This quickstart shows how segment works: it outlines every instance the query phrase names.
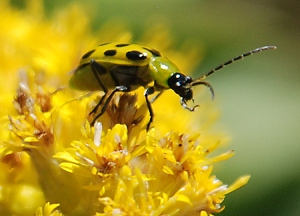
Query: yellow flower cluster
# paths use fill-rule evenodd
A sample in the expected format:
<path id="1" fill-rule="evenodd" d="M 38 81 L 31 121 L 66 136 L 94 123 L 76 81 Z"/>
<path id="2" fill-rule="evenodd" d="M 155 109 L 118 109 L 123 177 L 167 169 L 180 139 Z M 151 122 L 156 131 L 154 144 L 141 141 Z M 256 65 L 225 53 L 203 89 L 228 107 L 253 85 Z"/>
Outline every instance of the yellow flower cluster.
<path id="1" fill-rule="evenodd" d="M 83 95 L 65 86 L 69 78 L 67 72 L 76 66 L 81 54 L 96 43 L 101 43 L 89 32 L 86 15 L 81 11 L 79 6 L 74 5 L 58 13 L 49 21 L 45 20 L 41 3 L 37 0 L 26 1 L 29 5 L 21 11 L 11 7 L 8 0 L 2 0 L 0 4 L 1 20 L 0 39 L 1 59 L 0 74 L 3 81 L 0 99 L 2 106 L 0 113 L 0 170 L 0 215 L 122 215 L 209 215 L 223 210 L 222 204 L 225 195 L 248 183 L 249 176 L 242 177 L 230 186 L 225 185 L 212 174 L 214 163 L 227 159 L 233 155 L 232 151 L 213 157 L 208 155 L 219 146 L 219 137 L 196 133 L 214 121 L 215 113 L 192 114 L 182 109 L 176 95 L 167 92 L 164 96 L 168 103 L 156 102 L 153 107 L 155 111 L 154 127 L 148 133 L 145 129 L 149 117 L 146 105 L 140 89 L 133 93 L 118 94 L 107 108 L 107 111 L 92 128 L 89 123 L 92 117 L 89 113 L 98 101 L 101 93 Z M 121 42 L 130 40 L 129 34 L 120 29 L 108 37 Z M 180 59 L 182 67 L 189 71 L 193 66 L 187 62 L 182 62 L 183 56 L 178 53 L 169 51 L 174 58 Z M 199 122 L 209 116 L 209 123 L 195 124 L 196 114 Z M 146 45 L 159 43 L 162 38 L 155 38 Z M 196 52 L 191 52 L 191 59 L 196 56 Z"/>

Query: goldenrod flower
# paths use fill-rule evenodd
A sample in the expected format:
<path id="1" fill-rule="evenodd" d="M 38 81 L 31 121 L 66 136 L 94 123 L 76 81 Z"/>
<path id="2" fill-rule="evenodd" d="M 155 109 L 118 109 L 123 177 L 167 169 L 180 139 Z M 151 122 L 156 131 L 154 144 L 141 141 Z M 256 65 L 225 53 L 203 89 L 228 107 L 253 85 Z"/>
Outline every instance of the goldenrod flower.
<path id="1" fill-rule="evenodd" d="M 209 215 L 223 210 L 222 202 L 227 194 L 246 184 L 250 176 L 241 177 L 230 186 L 223 184 L 213 173 L 213 164 L 229 158 L 233 155 L 233 150 L 212 158 L 208 155 L 219 146 L 220 135 L 205 134 L 206 129 L 215 119 L 216 113 L 201 107 L 200 112 L 190 113 L 180 107 L 179 100 L 171 91 L 162 96 L 168 103 L 162 103 L 159 98 L 153 106 L 155 113 L 154 127 L 148 133 L 145 129 L 149 116 L 142 92 L 142 88 L 132 93 L 117 94 L 104 115 L 91 127 L 89 123 L 93 117 L 89 113 L 101 97 L 101 93 L 85 94 L 64 87 L 69 79 L 68 71 L 75 67 L 82 53 L 101 41 L 89 32 L 87 17 L 77 4 L 58 13 L 49 21 L 44 19 L 41 1 L 26 1 L 29 5 L 25 10 L 17 10 L 11 7 L 8 0 L 2 0 L 0 4 L 1 17 L 0 22 L 1 76 L 3 81 L 1 99 L 2 106 L 1 113 L 0 176 L 0 215 L 157 215 Z M 162 48 L 173 58 L 184 71 L 190 71 L 194 65 L 184 60 L 199 58 L 198 52 L 189 50 L 189 58 L 177 52 L 171 51 L 169 46 L 161 44 Z M 130 34 L 121 29 L 115 31 L 114 35 L 102 36 L 102 40 L 109 38 L 121 42 L 130 42 Z M 164 34 L 145 41 L 146 45 L 159 47 L 161 41 L 168 41 Z"/>

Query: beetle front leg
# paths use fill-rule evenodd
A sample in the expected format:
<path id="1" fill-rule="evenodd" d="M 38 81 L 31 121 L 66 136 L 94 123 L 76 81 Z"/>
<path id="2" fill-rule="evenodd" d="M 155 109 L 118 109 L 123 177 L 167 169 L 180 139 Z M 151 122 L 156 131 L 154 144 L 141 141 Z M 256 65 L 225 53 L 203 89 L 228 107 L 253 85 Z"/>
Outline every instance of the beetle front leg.
<path id="1" fill-rule="evenodd" d="M 147 88 L 144 94 L 146 101 L 147 107 L 150 115 L 150 119 L 147 125 L 147 129 L 146 127 L 147 131 L 151 128 L 150 127 L 151 123 L 153 122 L 154 114 L 151 104 L 150 100 L 149 100 L 148 96 L 154 93 L 155 91 L 154 87 L 150 87 L 148 88 Z"/>
<path id="2" fill-rule="evenodd" d="M 161 91 L 153 97 L 150 101 L 152 104 L 160 95 L 161 97 L 161 95 L 164 91 L 163 90 Z"/>
<path id="3" fill-rule="evenodd" d="M 180 102 L 182 107 L 185 109 L 189 110 L 190 111 L 195 111 L 196 108 L 200 106 L 198 105 L 193 106 L 195 107 L 188 107 L 188 106 L 185 99 L 183 98 L 181 98 Z"/>

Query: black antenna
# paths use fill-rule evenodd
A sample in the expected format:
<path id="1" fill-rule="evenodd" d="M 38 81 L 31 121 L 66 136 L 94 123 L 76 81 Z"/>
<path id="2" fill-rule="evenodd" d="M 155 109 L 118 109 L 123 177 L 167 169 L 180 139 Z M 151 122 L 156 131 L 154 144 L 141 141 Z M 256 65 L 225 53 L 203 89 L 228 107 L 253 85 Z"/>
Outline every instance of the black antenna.
<path id="1" fill-rule="evenodd" d="M 224 63 L 213 69 L 204 75 L 193 81 L 195 82 L 202 80 L 219 70 L 230 64 L 231 64 L 239 60 L 244 59 L 244 58 L 252 55 L 256 53 L 258 53 L 262 51 L 268 50 L 272 50 L 276 49 L 276 46 L 264 46 L 250 51 L 246 53 L 240 55 Z"/>

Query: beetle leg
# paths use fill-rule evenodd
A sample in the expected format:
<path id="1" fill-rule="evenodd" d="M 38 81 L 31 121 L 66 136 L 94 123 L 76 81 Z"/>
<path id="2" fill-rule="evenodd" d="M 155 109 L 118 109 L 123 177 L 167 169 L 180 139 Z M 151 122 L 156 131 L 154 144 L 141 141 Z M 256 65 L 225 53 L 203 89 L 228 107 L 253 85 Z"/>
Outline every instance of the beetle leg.
<path id="1" fill-rule="evenodd" d="M 165 91 L 160 91 L 158 94 L 153 97 L 150 101 L 152 104 L 160 95 L 161 97 L 161 94 Z"/>
<path id="2" fill-rule="evenodd" d="M 151 87 L 147 88 L 144 94 L 146 101 L 147 107 L 150 115 L 150 119 L 147 125 L 147 131 L 148 131 L 152 122 L 153 122 L 154 114 L 151 104 L 150 100 L 149 100 L 148 96 L 154 93 L 155 91 L 154 87 Z"/>
<path id="3" fill-rule="evenodd" d="M 101 98 L 99 102 L 97 104 L 89 114 L 90 116 L 92 113 L 96 113 L 99 107 L 102 103 L 104 100 L 107 94 L 106 92 Z"/>
<path id="4" fill-rule="evenodd" d="M 199 105 L 197 105 L 191 108 L 190 106 L 189 108 L 185 100 L 183 99 L 185 98 L 181 98 L 180 102 L 182 107 L 185 109 L 189 110 L 190 111 L 194 111 L 196 107 L 199 107 Z"/>
<path id="5" fill-rule="evenodd" d="M 89 114 L 89 115 L 93 113 L 96 113 L 99 107 L 103 102 L 106 97 L 108 91 L 104 84 L 102 82 L 99 76 L 99 74 L 101 74 L 105 72 L 101 71 L 101 67 L 99 67 L 99 65 L 93 58 L 90 62 L 90 63 L 92 70 L 93 73 L 97 81 L 104 92 L 104 94 L 98 103 L 94 108 Z"/>
<path id="6" fill-rule="evenodd" d="M 107 88 L 105 86 L 102 82 L 99 76 L 101 73 L 102 75 L 107 73 L 106 69 L 102 66 L 97 63 L 93 58 L 90 62 L 91 67 L 94 75 L 97 81 L 104 92 L 107 92 Z"/>
<path id="7" fill-rule="evenodd" d="M 125 86 L 117 86 L 108 97 L 105 101 L 103 106 L 99 114 L 95 117 L 91 123 L 91 125 L 94 125 L 95 121 L 102 115 L 103 115 L 107 108 L 115 93 L 118 92 L 124 92 L 128 91 L 129 88 Z M 102 100 L 101 98 L 100 103 Z M 104 96 L 103 97 L 104 99 Z"/>

